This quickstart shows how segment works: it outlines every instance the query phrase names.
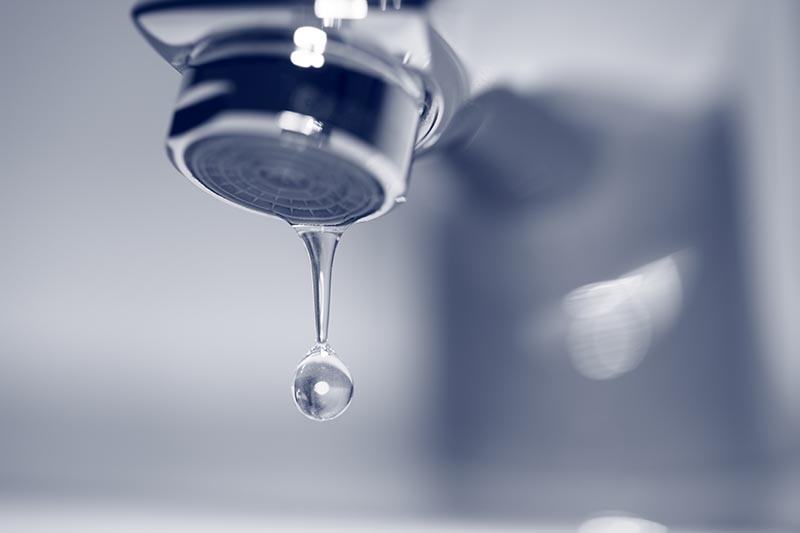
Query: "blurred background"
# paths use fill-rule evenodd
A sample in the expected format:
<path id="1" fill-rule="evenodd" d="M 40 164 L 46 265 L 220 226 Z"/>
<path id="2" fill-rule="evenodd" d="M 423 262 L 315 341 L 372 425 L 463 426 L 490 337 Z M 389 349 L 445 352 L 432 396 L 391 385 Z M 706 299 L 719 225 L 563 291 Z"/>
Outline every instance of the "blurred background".
<path id="1" fill-rule="evenodd" d="M 0 180 L 0 531 L 580 531 L 584 533 L 651 533 L 667 531 L 797 531 L 800 527 L 800 241 L 800 150 L 800 3 L 790 0 L 431 1 L 430 22 L 454 48 L 470 75 L 474 100 L 460 112 L 461 139 L 415 162 L 408 203 L 384 218 L 351 228 L 342 240 L 335 267 L 330 339 L 357 381 L 354 402 L 344 417 L 323 425 L 300 417 L 289 394 L 292 371 L 314 339 L 309 265 L 301 242 L 287 224 L 246 214 L 210 198 L 172 170 L 162 148 L 180 76 L 147 47 L 130 22 L 128 0 L 5 0 L 0 8 Z"/>

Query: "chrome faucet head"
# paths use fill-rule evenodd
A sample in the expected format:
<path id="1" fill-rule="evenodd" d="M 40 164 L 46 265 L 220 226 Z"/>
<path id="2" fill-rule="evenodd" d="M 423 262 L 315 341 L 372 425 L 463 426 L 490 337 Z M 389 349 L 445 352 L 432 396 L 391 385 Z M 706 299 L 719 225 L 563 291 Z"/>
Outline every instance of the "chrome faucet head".
<path id="1" fill-rule="evenodd" d="M 441 88 L 457 86 L 463 95 L 462 79 L 438 80 L 432 67 L 433 48 L 447 46 L 425 26 L 427 52 L 416 42 L 386 41 L 380 29 L 398 13 L 377 11 L 371 26 L 367 19 L 367 1 L 363 0 L 363 11 L 352 10 L 358 2 L 162 0 L 142 2 L 133 10 L 134 21 L 158 52 L 184 75 L 167 142 L 170 158 L 179 171 L 205 190 L 234 205 L 300 225 L 343 226 L 381 216 L 405 197 L 413 154 L 434 144 L 456 109 L 454 91 Z M 414 18 L 395 21 L 418 31 L 413 41 L 422 39 Z M 456 60 L 452 54 L 438 52 L 438 62 Z M 328 17 L 338 4 L 333 14 L 352 16 L 344 19 Z M 346 3 L 352 11 L 341 11 Z"/>

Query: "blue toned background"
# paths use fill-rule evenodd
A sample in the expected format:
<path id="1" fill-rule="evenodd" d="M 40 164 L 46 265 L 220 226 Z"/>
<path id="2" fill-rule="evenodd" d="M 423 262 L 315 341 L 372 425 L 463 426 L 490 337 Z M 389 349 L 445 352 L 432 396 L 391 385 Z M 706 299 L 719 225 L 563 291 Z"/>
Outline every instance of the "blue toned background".
<path id="1" fill-rule="evenodd" d="M 293 368 L 314 340 L 309 269 L 302 244 L 288 225 L 232 209 L 197 190 L 170 167 L 162 147 L 180 77 L 149 48 L 129 22 L 129 1 L 85 0 L 77 2 L 5 0 L 0 8 L 0 251 L 0 531 L 543 531 L 622 532 L 622 523 L 590 521 L 597 516 L 639 516 L 638 532 L 673 531 L 792 531 L 800 527 L 800 273 L 798 125 L 800 4 L 790 0 L 614 1 L 592 2 L 433 0 L 430 19 L 467 66 L 476 98 L 458 117 L 469 135 L 415 163 L 408 203 L 385 217 L 350 229 L 341 242 L 335 267 L 330 339 L 357 381 L 353 404 L 345 416 L 329 424 L 313 424 L 296 413 L 289 390 Z"/>

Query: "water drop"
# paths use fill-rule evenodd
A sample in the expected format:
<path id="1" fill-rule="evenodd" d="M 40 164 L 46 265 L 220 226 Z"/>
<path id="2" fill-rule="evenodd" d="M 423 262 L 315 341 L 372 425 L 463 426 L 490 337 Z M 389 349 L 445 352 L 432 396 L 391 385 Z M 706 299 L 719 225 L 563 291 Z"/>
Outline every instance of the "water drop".
<path id="1" fill-rule="evenodd" d="M 327 344 L 317 344 L 298 365 L 294 375 L 293 392 L 293 399 L 298 408 L 304 415 L 313 420 L 322 421 L 332 420 L 342 414 L 349 406 L 353 393 L 353 381 L 347 368 Z"/>
<path id="2" fill-rule="evenodd" d="M 343 413 L 349 405 L 353 394 L 353 382 L 348 370 L 327 343 L 330 305 L 332 267 L 335 251 L 344 228 L 294 226 L 307 248 L 311 265 L 314 293 L 316 337 L 316 344 L 299 364 L 295 372 L 293 386 L 293 398 L 299 410 L 306 416 L 314 420 L 323 421 L 334 419 Z"/>

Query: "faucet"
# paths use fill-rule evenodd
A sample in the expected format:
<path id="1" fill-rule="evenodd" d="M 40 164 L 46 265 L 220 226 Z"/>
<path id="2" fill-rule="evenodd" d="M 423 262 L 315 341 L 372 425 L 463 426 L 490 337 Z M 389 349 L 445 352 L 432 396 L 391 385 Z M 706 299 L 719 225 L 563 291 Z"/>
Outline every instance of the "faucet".
<path id="1" fill-rule="evenodd" d="M 169 156 L 177 170 L 203 189 L 226 202 L 257 213 L 282 219 L 297 227 L 342 228 L 383 215 L 406 198 L 412 158 L 434 147 L 467 95 L 466 77 L 453 51 L 426 21 L 424 1 L 315 0 L 142 0 L 131 12 L 135 24 L 157 53 L 183 75 L 166 143 Z"/>

